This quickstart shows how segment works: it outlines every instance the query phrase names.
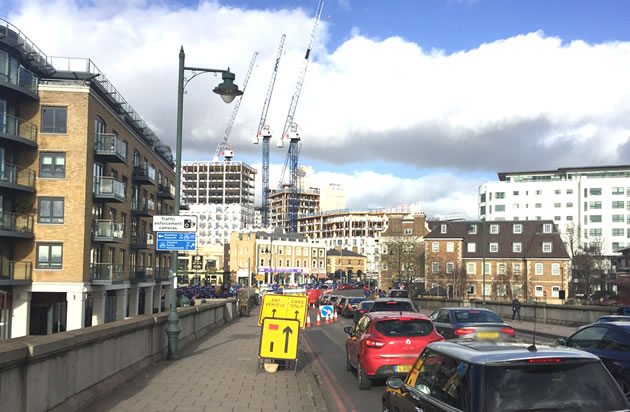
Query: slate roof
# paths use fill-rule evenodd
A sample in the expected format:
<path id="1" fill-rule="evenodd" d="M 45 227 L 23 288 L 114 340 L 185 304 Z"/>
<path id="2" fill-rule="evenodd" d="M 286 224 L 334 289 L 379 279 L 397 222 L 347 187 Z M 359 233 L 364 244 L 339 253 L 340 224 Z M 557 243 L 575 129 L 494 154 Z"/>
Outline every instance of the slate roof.
<path id="1" fill-rule="evenodd" d="M 366 257 L 353 251 L 346 249 L 342 249 L 341 251 L 336 249 L 331 249 L 327 251 L 327 256 L 334 256 L 355 257 Z"/>
<path id="2" fill-rule="evenodd" d="M 549 220 L 525 221 L 485 221 L 486 229 L 485 235 L 486 247 L 486 259 L 500 258 L 507 259 L 533 259 L 537 258 L 544 259 L 569 259 L 569 256 L 553 221 Z M 425 241 L 444 239 L 462 239 L 464 244 L 462 250 L 462 258 L 483 258 L 483 221 L 430 221 L 431 232 L 424 237 Z M 552 253 L 542 253 L 543 242 L 552 242 Z M 522 234 L 513 234 L 513 224 L 522 224 Z M 472 242 L 476 243 L 476 252 L 468 252 L 466 244 Z M 552 233 L 543 233 L 543 224 L 552 224 Z M 498 243 L 498 252 L 489 252 L 489 243 Z M 513 252 L 513 245 L 516 241 L 521 243 L 521 252 Z M 499 225 L 499 232 L 495 234 L 490 233 L 490 225 Z M 468 225 L 477 225 L 477 230 L 476 234 L 469 233 Z M 441 233 L 441 228 L 443 224 L 447 225 L 446 233 Z"/>

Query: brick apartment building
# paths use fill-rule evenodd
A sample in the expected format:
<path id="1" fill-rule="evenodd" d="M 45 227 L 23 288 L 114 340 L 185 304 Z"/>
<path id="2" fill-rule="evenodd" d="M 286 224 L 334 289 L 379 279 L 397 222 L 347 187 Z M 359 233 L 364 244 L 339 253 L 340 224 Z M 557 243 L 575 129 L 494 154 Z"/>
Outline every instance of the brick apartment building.
<path id="1" fill-rule="evenodd" d="M 485 263 L 485 295 L 487 299 L 511 300 L 514 295 L 526 299 L 544 299 L 550 303 L 561 303 L 560 292 L 568 289 L 568 276 L 569 256 L 553 221 L 540 221 L 500 221 L 488 222 L 478 221 L 430 222 L 431 232 L 424 237 L 425 245 L 425 258 L 426 288 L 444 288 L 449 296 L 482 298 L 483 273 L 482 267 Z"/>
<path id="2" fill-rule="evenodd" d="M 343 281 L 366 281 L 366 273 L 367 261 L 366 256 L 356 253 L 356 247 L 352 250 L 342 249 L 341 246 L 327 251 L 326 270 L 327 273 L 330 278 L 339 279 Z"/>
<path id="3" fill-rule="evenodd" d="M 138 314 L 158 311 L 163 307 L 171 256 L 154 251 L 152 217 L 156 214 L 171 214 L 173 210 L 175 178 L 171 150 L 160 141 L 90 59 L 49 58 L 18 29 L 4 20 L 0 29 L 0 105 L 3 120 L 0 126 L 0 160 L 2 168 L 0 183 L 1 208 L 0 249 L 1 258 L 0 295 L 0 339 L 35 334 L 48 334 L 109 322 Z"/>

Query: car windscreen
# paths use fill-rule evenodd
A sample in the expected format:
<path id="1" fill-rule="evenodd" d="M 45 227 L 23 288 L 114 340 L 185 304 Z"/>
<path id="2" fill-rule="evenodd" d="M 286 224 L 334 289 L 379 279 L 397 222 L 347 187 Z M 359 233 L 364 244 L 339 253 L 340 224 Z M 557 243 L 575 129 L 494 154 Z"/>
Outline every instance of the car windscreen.
<path id="1" fill-rule="evenodd" d="M 474 310 L 454 310 L 453 313 L 457 323 L 481 322 L 502 323 L 504 322 L 496 315 L 492 312 L 488 311 Z"/>
<path id="2" fill-rule="evenodd" d="M 514 366 L 489 366 L 485 368 L 485 393 L 487 412 L 549 410 L 576 411 L 611 411 L 626 410 L 626 404 L 614 381 L 600 362 L 583 362 L 552 359 L 545 362 Z"/>
<path id="3" fill-rule="evenodd" d="M 415 308 L 412 306 L 410 302 L 398 301 L 391 301 L 387 302 L 375 302 L 369 312 L 388 311 L 411 311 L 415 312 Z"/>
<path id="4" fill-rule="evenodd" d="M 362 310 L 366 310 L 370 308 L 374 303 L 373 301 L 362 301 L 359 308 Z"/>
<path id="5" fill-rule="evenodd" d="M 366 299 L 360 298 L 350 298 L 348 303 L 352 304 L 356 304 L 360 302 L 362 302 Z"/>
<path id="6" fill-rule="evenodd" d="M 336 301 L 339 298 L 336 296 L 332 296 L 329 298 L 329 302 L 331 302 L 331 303 Z"/>
<path id="7" fill-rule="evenodd" d="M 393 297 L 398 297 L 407 298 L 408 296 L 408 292 L 406 291 L 399 291 L 393 290 L 390 292 L 390 296 Z"/>
<path id="8" fill-rule="evenodd" d="M 394 337 L 399 336 L 427 336 L 433 331 L 433 324 L 429 321 L 418 319 L 406 319 L 391 319 L 379 321 L 374 324 L 377 331 L 386 336 Z"/>

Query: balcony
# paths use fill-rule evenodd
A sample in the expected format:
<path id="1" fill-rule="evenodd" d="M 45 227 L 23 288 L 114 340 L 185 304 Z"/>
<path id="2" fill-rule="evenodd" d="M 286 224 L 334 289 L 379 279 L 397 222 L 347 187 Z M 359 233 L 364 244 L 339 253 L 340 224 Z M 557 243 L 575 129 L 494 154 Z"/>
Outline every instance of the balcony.
<path id="1" fill-rule="evenodd" d="M 146 217 L 153 217 L 155 214 L 155 202 L 151 199 L 144 199 L 144 201 L 132 201 L 131 210 L 132 215 Z"/>
<path id="2" fill-rule="evenodd" d="M 124 240 L 124 224 L 115 222 L 111 220 L 103 220 L 97 219 L 94 224 L 93 241 L 103 243 L 122 243 Z"/>
<path id="3" fill-rule="evenodd" d="M 0 187 L 10 189 L 34 193 L 35 191 L 35 180 L 36 174 L 34 170 L 17 166 L 9 163 L 0 162 Z"/>
<path id="4" fill-rule="evenodd" d="M 106 202 L 126 203 L 125 188 L 123 183 L 112 177 L 99 177 L 94 179 L 93 192 L 95 199 Z"/>
<path id="5" fill-rule="evenodd" d="M 156 281 L 166 281 L 170 280 L 170 269 L 168 268 L 155 268 L 155 271 L 154 276 Z"/>
<path id="6" fill-rule="evenodd" d="M 13 116 L 2 113 L 0 113 L 0 138 L 10 142 L 15 142 L 26 145 L 33 148 L 37 148 L 37 127 L 33 124 Z"/>
<path id="7" fill-rule="evenodd" d="M 105 162 L 116 163 L 127 163 L 127 145 L 114 134 L 96 134 L 95 151 L 96 158 Z"/>
<path id="8" fill-rule="evenodd" d="M 153 233 L 137 233 L 133 232 L 131 235 L 131 242 L 130 247 L 133 249 L 153 249 L 154 245 L 154 237 Z"/>
<path id="9" fill-rule="evenodd" d="M 34 73 L 20 65 L 16 68 L 12 63 L 9 68 L 9 74 L 0 71 L 0 86 L 2 86 L 21 93 L 35 100 L 39 100 L 38 93 L 38 78 Z M 1 59 L 0 64 L 7 64 L 7 60 Z"/>
<path id="10" fill-rule="evenodd" d="M 9 261 L 2 263 L 2 267 L 0 271 L 0 285 L 27 285 L 32 283 L 32 262 L 17 262 Z"/>
<path id="11" fill-rule="evenodd" d="M 174 185 L 170 184 L 166 185 L 159 184 L 158 187 L 158 199 L 167 199 L 174 200 L 175 198 L 175 189 Z"/>
<path id="12" fill-rule="evenodd" d="M 189 206 L 185 199 L 181 199 L 179 209 L 182 210 L 190 210 Z"/>
<path id="13" fill-rule="evenodd" d="M 33 239 L 33 229 L 34 219 L 33 215 L 27 214 L 20 214 L 8 212 L 0 212 L 0 237 L 16 238 Z"/>
<path id="14" fill-rule="evenodd" d="M 122 264 L 100 263 L 92 263 L 90 266 L 90 272 L 92 284 L 103 285 L 108 285 L 118 283 L 122 283 L 123 279 L 122 272 Z"/>
<path id="15" fill-rule="evenodd" d="M 142 166 L 134 166 L 132 178 L 134 183 L 146 185 L 154 185 L 156 182 L 156 177 L 155 168 L 148 165 Z"/>
<path id="16" fill-rule="evenodd" d="M 152 281 L 154 277 L 154 267 L 144 267 L 138 266 L 140 267 L 130 267 L 130 280 L 135 283 L 140 282 Z"/>

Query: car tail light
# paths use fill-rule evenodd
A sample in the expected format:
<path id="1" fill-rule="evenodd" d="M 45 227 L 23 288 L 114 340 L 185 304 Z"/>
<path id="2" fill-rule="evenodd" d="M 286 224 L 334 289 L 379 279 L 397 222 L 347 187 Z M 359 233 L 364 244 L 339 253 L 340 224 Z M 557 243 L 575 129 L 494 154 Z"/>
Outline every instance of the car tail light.
<path id="1" fill-rule="evenodd" d="M 395 304 L 398 302 L 394 301 L 389 301 L 385 303 L 389 304 Z"/>
<path id="2" fill-rule="evenodd" d="M 402 321 L 411 321 L 411 318 L 405 317 L 403 318 L 397 318 L 397 320 Z"/>
<path id="3" fill-rule="evenodd" d="M 370 339 L 366 339 L 365 341 L 365 345 L 368 347 L 375 348 L 382 348 L 385 344 L 386 343 Z"/>
<path id="4" fill-rule="evenodd" d="M 558 358 L 543 358 L 541 359 L 529 359 L 528 362 L 533 363 L 543 363 L 556 362 L 560 362 L 560 359 Z"/>
<path id="5" fill-rule="evenodd" d="M 347 309 L 352 309 L 352 305 L 348 304 L 347 307 Z"/>
<path id="6" fill-rule="evenodd" d="M 501 329 L 502 334 L 503 333 L 511 336 L 515 336 L 515 333 L 513 329 L 509 328 L 503 328 L 505 329 Z"/>
<path id="7" fill-rule="evenodd" d="M 360 310 L 359 313 L 364 313 L 367 311 L 365 310 Z"/>
<path id="8" fill-rule="evenodd" d="M 473 328 L 460 328 L 462 329 L 457 329 L 454 331 L 455 335 L 459 335 L 459 336 L 471 334 L 476 332 L 477 331 Z"/>

